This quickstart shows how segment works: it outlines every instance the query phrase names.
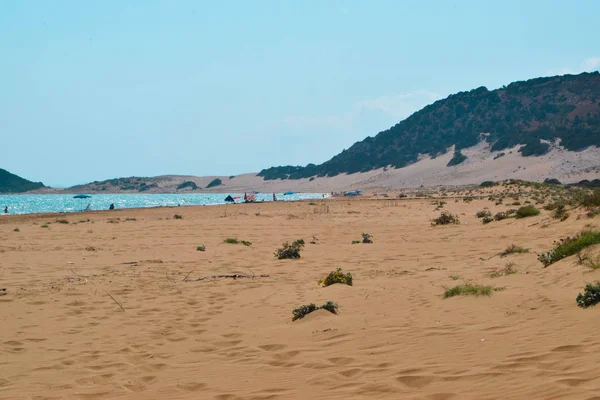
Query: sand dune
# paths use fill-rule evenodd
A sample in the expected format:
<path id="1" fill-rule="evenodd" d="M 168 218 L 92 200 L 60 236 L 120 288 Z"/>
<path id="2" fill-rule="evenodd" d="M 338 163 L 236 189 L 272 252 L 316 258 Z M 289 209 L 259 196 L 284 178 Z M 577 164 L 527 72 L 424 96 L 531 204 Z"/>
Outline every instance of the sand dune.
<path id="1" fill-rule="evenodd" d="M 314 206 L 306 202 L 251 204 L 222 207 L 196 207 L 129 210 L 55 216 L 18 216 L 0 218 L 0 286 L 8 289 L 0 299 L 0 398 L 23 398 L 236 399 L 595 399 L 600 381 L 600 341 L 596 309 L 579 310 L 574 299 L 586 282 L 600 279 L 600 271 L 587 271 L 568 258 L 543 269 L 534 253 L 548 250 L 556 239 L 577 232 L 597 219 L 577 219 L 578 210 L 567 220 L 559 223 L 543 212 L 541 216 L 482 225 L 473 214 L 485 206 L 496 212 L 507 208 L 482 199 L 469 203 L 449 201 L 445 208 L 460 215 L 462 225 L 431 227 L 429 220 L 440 213 L 426 200 L 342 200 Z M 445 288 L 457 284 L 449 276 L 460 275 L 459 279 L 506 288 L 488 297 L 441 298 Z M 304 238 L 307 244 L 300 260 L 275 260 L 272 253 L 283 241 Z M 309 303 L 322 304 L 330 299 L 340 305 L 339 316 L 320 310 L 292 323 L 292 308 Z M 316 282 L 338 266 L 354 274 L 354 286 L 319 287 Z M 227 273 L 268 274 L 269 278 L 188 281 L 202 276 Z M 488 274 L 510 261 L 516 264 L 519 274 L 493 279 Z M 530 253 L 501 258 L 495 255 L 512 243 L 532 249 Z M 364 231 L 374 235 L 374 244 L 351 244 Z M 251 241 L 252 247 L 222 243 L 228 236 Z M 55 223 L 56 218 L 67 218 L 71 224 Z M 196 251 L 198 245 L 206 245 L 206 252 Z M 308 243 L 315 235 L 319 244 Z M 184 219 L 172 219 L 176 212 Z"/>

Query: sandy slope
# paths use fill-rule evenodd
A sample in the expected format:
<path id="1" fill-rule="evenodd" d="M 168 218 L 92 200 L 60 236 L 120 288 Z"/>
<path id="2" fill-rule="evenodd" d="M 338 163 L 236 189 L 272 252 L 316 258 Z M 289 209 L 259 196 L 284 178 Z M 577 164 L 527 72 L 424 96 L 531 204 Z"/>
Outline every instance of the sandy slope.
<path id="1" fill-rule="evenodd" d="M 518 151 L 520 146 L 501 152 L 491 152 L 489 143 L 481 142 L 476 146 L 462 151 L 469 159 L 458 166 L 446 167 L 453 155 L 453 148 L 447 153 L 434 159 L 426 156 L 416 163 L 400 169 L 389 168 L 348 175 L 344 174 L 333 177 L 293 180 L 276 180 L 266 181 L 252 173 L 239 175 L 232 178 L 225 176 L 211 176 L 203 177 L 168 175 L 151 178 L 158 187 L 147 192 L 177 192 L 177 186 L 185 181 L 193 181 L 200 189 L 196 192 L 233 192 L 238 193 L 256 190 L 264 192 L 281 192 L 290 191 L 321 193 L 356 189 L 369 190 L 392 190 L 407 188 L 429 187 L 443 185 L 459 185 L 478 184 L 486 180 L 498 181 L 511 178 L 540 182 L 547 178 L 556 178 L 565 183 L 571 183 L 586 179 L 600 179 L 600 148 L 592 147 L 580 152 L 569 152 L 554 144 L 550 153 L 540 157 L 522 157 Z M 209 189 L 204 189 L 215 178 L 222 179 L 223 185 Z M 100 188 L 91 185 L 81 188 L 77 188 L 76 192 L 92 192 Z M 497 158 L 500 153 L 506 154 Z"/>
<path id="2" fill-rule="evenodd" d="M 468 203 L 449 201 L 445 208 L 462 215 L 462 225 L 432 228 L 428 220 L 439 213 L 425 200 L 343 200 L 312 206 L 305 202 L 133 210 L 67 215 L 69 222 L 92 221 L 66 225 L 54 222 L 57 216 L 20 216 L 0 218 L 0 287 L 7 288 L 8 295 L 0 297 L 0 398 L 28 398 L 235 399 L 597 399 L 600 382 L 599 309 L 577 309 L 574 299 L 585 283 L 600 278 L 600 271 L 588 272 L 568 258 L 544 270 L 533 253 L 548 250 L 553 241 L 599 220 L 576 219 L 577 213 L 563 223 L 553 221 L 545 212 L 539 217 L 482 224 L 472 214 L 488 205 L 493 211 L 506 209 L 483 199 Z M 456 284 L 449 275 L 461 275 L 464 280 L 507 287 L 489 297 L 441 299 L 444 288 Z M 271 254 L 284 240 L 311 239 L 314 234 L 320 242 L 307 245 L 301 260 L 276 261 Z M 338 301 L 341 315 L 320 311 L 292 324 L 290 310 L 304 303 Z M 318 287 L 316 281 L 338 266 L 354 273 L 355 286 Z M 267 278 L 184 282 L 183 278 L 223 273 L 250 273 L 271 275 Z M 501 258 L 495 255 L 512 242 L 532 249 L 532 253 Z M 512 260 L 521 273 L 491 280 L 488 274 Z M 374 235 L 374 245 L 351 245 L 364 231 Z M 252 241 L 252 247 L 222 243 L 229 236 Z M 206 252 L 195 251 L 199 244 L 206 244 Z M 183 220 L 172 219 L 174 213 L 183 214 Z M 120 218 L 119 223 L 110 223 L 108 218 Z"/>

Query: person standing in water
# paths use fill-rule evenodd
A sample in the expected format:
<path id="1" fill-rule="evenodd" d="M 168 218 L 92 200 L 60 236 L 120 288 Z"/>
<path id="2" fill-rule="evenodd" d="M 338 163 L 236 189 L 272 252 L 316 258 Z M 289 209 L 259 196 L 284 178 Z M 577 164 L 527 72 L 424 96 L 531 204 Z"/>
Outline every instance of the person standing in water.
<path id="1" fill-rule="evenodd" d="M 8 214 L 8 207 L 6 206 L 4 210 L 4 213 L 7 214 Z"/>
<path id="2" fill-rule="evenodd" d="M 277 194 L 273 193 L 273 201 L 277 201 L 276 195 Z"/>

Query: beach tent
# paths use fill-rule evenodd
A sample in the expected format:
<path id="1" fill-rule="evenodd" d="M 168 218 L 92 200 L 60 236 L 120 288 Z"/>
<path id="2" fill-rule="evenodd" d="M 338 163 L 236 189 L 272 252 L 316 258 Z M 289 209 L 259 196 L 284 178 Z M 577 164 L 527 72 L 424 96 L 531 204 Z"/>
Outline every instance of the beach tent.
<path id="1" fill-rule="evenodd" d="M 230 195 L 228 195 L 224 200 L 225 202 L 229 202 L 231 203 L 235 202 L 234 198 Z"/>

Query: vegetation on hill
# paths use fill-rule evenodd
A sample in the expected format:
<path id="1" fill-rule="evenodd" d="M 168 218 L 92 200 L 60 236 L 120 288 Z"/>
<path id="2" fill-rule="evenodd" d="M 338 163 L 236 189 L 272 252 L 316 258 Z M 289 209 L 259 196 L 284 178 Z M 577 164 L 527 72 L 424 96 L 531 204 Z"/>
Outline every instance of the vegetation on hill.
<path id="1" fill-rule="evenodd" d="M 198 187 L 194 182 L 190 181 L 185 181 L 183 182 L 177 186 L 177 190 L 180 190 L 188 188 L 194 190 L 198 189 Z"/>
<path id="2" fill-rule="evenodd" d="M 11 173 L 3 169 L 0 169 L 0 193 L 19 193 L 38 189 L 46 187 L 40 182 L 32 182 Z"/>
<path id="3" fill-rule="evenodd" d="M 222 180 L 217 178 L 213 180 L 207 185 L 207 189 L 208 188 L 214 187 L 222 185 Z"/>
<path id="4" fill-rule="evenodd" d="M 343 173 L 364 172 L 387 166 L 400 168 L 417 161 L 420 154 L 428 154 L 434 157 L 445 153 L 453 144 L 456 151 L 476 145 L 481 139 L 490 142 L 492 151 L 499 151 L 521 144 L 520 152 L 524 156 L 537 156 L 545 154 L 549 149 L 549 145 L 541 140 L 554 141 L 560 138 L 560 144 L 570 151 L 578 151 L 592 145 L 600 145 L 600 73 L 594 72 L 534 79 L 514 83 L 492 91 L 482 87 L 466 92 L 461 92 L 427 106 L 389 129 L 355 144 L 321 165 L 309 164 L 305 167 L 295 166 L 274 167 L 262 170 L 258 175 L 267 180 L 333 176 Z"/>
<path id="5" fill-rule="evenodd" d="M 110 192 L 119 191 L 131 191 L 144 192 L 159 186 L 154 182 L 151 182 L 153 178 L 135 177 L 128 177 L 126 178 L 117 178 L 101 181 L 95 181 L 88 184 L 74 186 L 68 189 L 75 191 L 83 191 L 87 192 L 100 191 L 106 191 Z"/>

